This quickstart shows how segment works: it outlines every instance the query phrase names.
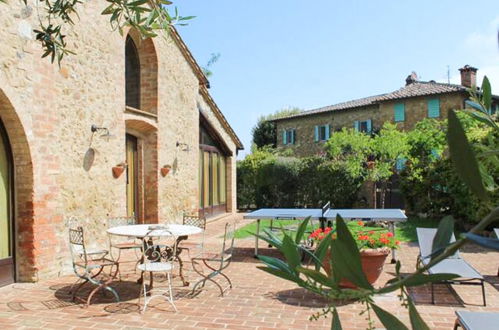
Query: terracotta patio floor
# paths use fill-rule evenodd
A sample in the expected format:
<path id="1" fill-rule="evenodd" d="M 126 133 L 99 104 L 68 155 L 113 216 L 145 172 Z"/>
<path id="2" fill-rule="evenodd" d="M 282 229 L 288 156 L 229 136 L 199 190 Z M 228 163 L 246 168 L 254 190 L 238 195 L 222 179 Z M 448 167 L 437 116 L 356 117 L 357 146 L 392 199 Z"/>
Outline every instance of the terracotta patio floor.
<path id="1" fill-rule="evenodd" d="M 323 308 L 326 304 L 322 299 L 307 292 L 286 281 L 275 278 L 256 268 L 259 264 L 253 257 L 253 239 L 236 240 L 235 259 L 227 272 L 235 285 L 225 297 L 219 297 L 219 292 L 215 286 L 209 284 L 197 295 L 191 297 L 189 288 L 182 287 L 178 277 L 174 280 L 177 314 L 167 302 L 153 301 L 144 315 L 140 314 L 137 302 L 139 287 L 136 283 L 138 276 L 132 272 L 123 275 L 123 279 L 114 286 L 120 294 L 122 302 L 116 305 L 110 297 L 98 294 L 89 309 L 71 301 L 67 291 L 74 280 L 74 275 L 36 283 L 17 283 L 0 289 L 0 328 L 39 329 L 134 329 L 142 328 L 199 329 L 221 328 L 232 329 L 329 329 L 330 319 L 309 322 L 309 317 Z M 499 279 L 496 275 L 499 264 L 499 253 L 486 251 L 472 245 L 462 253 L 463 257 L 486 277 L 487 307 L 481 306 L 481 287 L 469 286 L 452 286 L 459 296 L 445 285 L 437 285 L 436 304 L 431 306 L 429 286 L 410 290 L 419 311 L 432 329 L 452 329 L 455 310 L 464 310 L 499 312 Z M 364 329 L 368 326 L 364 315 L 360 315 L 363 305 L 353 302 L 341 302 L 339 309 L 344 329 Z M 395 314 L 408 324 L 408 315 L 405 309 L 400 307 L 397 295 L 395 293 L 376 298 L 379 305 Z M 417 248 L 416 244 L 404 244 L 398 252 L 405 272 L 412 271 L 416 262 Z M 224 219 L 208 224 L 207 246 L 214 251 L 220 242 L 225 221 L 234 219 Z M 382 284 L 394 270 L 393 265 L 387 263 L 384 274 L 377 284 Z M 197 276 L 192 272 L 187 272 L 189 280 L 194 283 Z M 275 254 L 275 250 L 262 249 L 261 254 Z M 382 328 L 378 321 L 375 325 Z"/>

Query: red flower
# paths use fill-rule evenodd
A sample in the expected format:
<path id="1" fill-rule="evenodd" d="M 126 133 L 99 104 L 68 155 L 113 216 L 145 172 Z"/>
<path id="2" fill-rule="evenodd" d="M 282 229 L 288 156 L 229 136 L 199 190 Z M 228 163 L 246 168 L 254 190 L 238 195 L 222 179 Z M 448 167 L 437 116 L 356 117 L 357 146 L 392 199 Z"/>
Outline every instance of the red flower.
<path id="1" fill-rule="evenodd" d="M 389 232 L 385 235 L 388 237 L 392 237 L 395 235 L 391 232 Z"/>
<path id="2" fill-rule="evenodd" d="M 364 226 L 364 223 L 362 221 L 358 221 L 357 224 L 360 226 Z"/>

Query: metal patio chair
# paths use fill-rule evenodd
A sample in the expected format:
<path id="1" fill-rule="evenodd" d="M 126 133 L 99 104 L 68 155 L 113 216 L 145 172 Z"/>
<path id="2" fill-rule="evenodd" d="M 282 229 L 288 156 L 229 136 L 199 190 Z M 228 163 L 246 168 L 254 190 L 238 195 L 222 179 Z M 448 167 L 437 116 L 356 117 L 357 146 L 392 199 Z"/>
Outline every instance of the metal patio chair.
<path id="1" fill-rule="evenodd" d="M 205 252 L 201 255 L 192 259 L 193 270 L 202 277 L 194 286 L 191 293 L 193 296 L 198 287 L 203 288 L 208 280 L 213 283 L 219 288 L 222 297 L 226 291 L 232 288 L 232 283 L 230 279 L 223 271 L 228 268 L 231 262 L 233 254 L 234 242 L 235 225 L 233 225 L 231 230 L 229 233 L 230 224 L 226 222 L 221 253 L 209 253 Z M 229 285 L 224 288 L 216 281 L 213 278 L 217 276 L 218 274 L 227 281 Z M 209 273 L 205 275 L 203 268 L 206 268 Z M 200 268 L 200 263 L 204 264 Z"/>
<path id="2" fill-rule="evenodd" d="M 137 265 L 140 259 L 141 255 L 140 250 L 142 246 L 141 242 L 134 237 L 122 237 L 114 235 L 108 235 L 109 241 L 109 250 L 111 258 L 115 261 L 119 263 L 133 262 Z M 136 221 L 135 217 L 115 217 L 111 218 L 108 218 L 107 221 L 108 228 L 120 226 L 135 225 Z M 126 250 L 134 250 L 136 257 L 134 260 L 120 261 L 122 252 Z M 118 275 L 121 282 L 121 271 Z"/>
<path id="3" fill-rule="evenodd" d="M 190 225 L 195 226 L 203 230 L 202 234 L 201 241 L 196 241 L 182 240 L 182 237 L 179 237 L 180 245 L 179 243 L 178 249 L 181 251 L 187 251 L 189 257 L 192 261 L 192 256 L 191 251 L 196 249 L 200 250 L 198 254 L 194 255 L 197 256 L 204 252 L 204 247 L 206 224 L 206 217 L 202 217 L 193 215 L 189 215 L 183 214 L 183 225 Z"/>
<path id="4" fill-rule="evenodd" d="M 87 252 L 83 228 L 80 225 L 78 228 L 69 228 L 69 238 L 70 250 L 72 258 L 72 263 L 74 272 L 78 279 L 70 288 L 70 292 L 73 302 L 76 298 L 76 294 L 85 284 L 90 283 L 96 286 L 89 294 L 86 300 L 86 307 L 88 307 L 92 298 L 97 291 L 104 289 L 111 292 L 115 298 L 116 302 L 120 301 L 119 295 L 109 284 L 115 279 L 119 269 L 119 264 L 111 259 L 106 258 L 107 251 L 103 249 L 100 253 L 92 252 L 92 254 Z M 109 273 L 103 271 L 106 267 L 110 267 Z M 112 269 L 116 266 L 114 273 Z"/>
<path id="5" fill-rule="evenodd" d="M 137 269 L 141 272 L 142 284 L 139 299 L 139 305 L 142 297 L 144 302 L 142 313 L 145 312 L 150 301 L 155 298 L 163 298 L 171 304 L 177 313 L 177 309 L 174 303 L 172 289 L 172 273 L 174 269 L 174 263 L 177 257 L 177 239 L 173 233 L 167 229 L 159 228 L 150 231 L 142 240 L 143 245 L 141 262 L 137 265 Z M 166 275 L 168 286 L 167 288 L 153 288 L 154 273 L 161 273 Z M 149 287 L 146 286 L 145 274 L 150 275 L 149 283 Z"/>
<path id="6" fill-rule="evenodd" d="M 448 281 L 444 281 L 441 283 L 449 284 L 480 285 L 482 290 L 483 304 L 486 307 L 486 301 L 484 281 L 483 276 L 464 260 L 457 251 L 455 254 L 443 260 L 428 270 L 429 274 L 449 273 L 458 275 L 458 278 Z M 425 265 L 429 263 L 431 258 L 433 241 L 437 231 L 437 229 L 431 228 L 416 228 L 420 252 L 418 257 L 417 266 L 421 265 Z M 434 293 L 434 284 L 431 282 L 431 294 L 432 304 L 435 304 Z M 452 233 L 450 243 L 455 242 L 455 238 Z"/>

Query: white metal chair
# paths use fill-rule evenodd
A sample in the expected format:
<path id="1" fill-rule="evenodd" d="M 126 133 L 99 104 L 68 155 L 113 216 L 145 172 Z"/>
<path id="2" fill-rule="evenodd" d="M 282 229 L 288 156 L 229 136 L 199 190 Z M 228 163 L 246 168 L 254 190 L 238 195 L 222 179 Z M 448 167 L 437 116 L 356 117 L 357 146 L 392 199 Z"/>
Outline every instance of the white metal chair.
<path id="1" fill-rule="evenodd" d="M 74 272 L 78 279 L 71 287 L 70 292 L 74 301 L 77 293 L 85 284 L 90 283 L 97 286 L 91 291 L 86 300 L 86 306 L 88 307 L 92 298 L 96 292 L 102 289 L 110 291 L 114 296 L 118 303 L 120 300 L 119 295 L 109 284 L 115 279 L 119 270 L 119 264 L 112 260 L 106 258 L 107 251 L 103 250 L 100 254 L 95 252 L 87 253 L 85 241 L 84 232 L 82 227 L 69 228 L 69 242 Z M 110 267 L 110 273 L 103 272 L 105 267 Z M 73 288 L 77 285 L 76 289 Z M 115 268 L 113 273 L 114 266 Z"/>
<path id="2" fill-rule="evenodd" d="M 150 301 L 155 298 L 162 298 L 170 302 L 176 312 L 178 312 L 173 300 L 172 285 L 172 274 L 177 253 L 177 239 L 173 233 L 166 228 L 152 229 L 142 240 L 143 248 L 143 252 L 141 262 L 137 265 L 137 269 L 141 272 L 142 284 L 139 300 L 143 297 L 144 303 L 142 313 L 145 312 Z M 168 286 L 167 288 L 153 288 L 154 273 L 162 273 L 166 275 Z M 148 272 L 150 277 L 149 284 L 149 289 L 146 285 L 145 276 Z"/>
<path id="3" fill-rule="evenodd" d="M 223 271 L 228 268 L 231 262 L 233 254 L 234 242 L 235 225 L 232 225 L 232 228 L 229 233 L 230 224 L 226 222 L 221 253 L 209 253 L 205 252 L 201 255 L 192 259 L 193 270 L 202 277 L 194 286 L 192 290 L 192 295 L 194 295 L 198 287 L 203 288 L 208 280 L 213 283 L 219 288 L 221 297 L 228 289 L 232 288 L 232 283 L 230 279 Z M 222 276 L 229 284 L 224 288 L 216 281 L 213 278 L 218 275 Z M 201 267 L 206 267 L 209 273 L 205 274 L 203 269 L 199 266 L 200 261 L 203 265 Z"/>
<path id="4" fill-rule="evenodd" d="M 133 237 L 122 237 L 114 235 L 108 235 L 109 241 L 109 251 L 111 258 L 115 261 L 119 263 L 133 262 L 137 264 L 140 259 L 140 250 L 142 246 L 140 241 Z M 134 217 L 115 217 L 109 218 L 107 220 L 108 229 L 109 228 L 120 226 L 134 225 L 136 221 Z M 120 261 L 122 252 L 128 250 L 135 250 L 136 259 L 132 260 Z M 121 281 L 121 271 L 119 274 L 119 278 Z"/>
<path id="5" fill-rule="evenodd" d="M 201 241 L 191 240 L 183 240 L 179 236 L 180 242 L 178 248 L 182 251 L 187 251 L 190 260 L 192 260 L 191 250 L 199 250 L 199 252 L 193 256 L 197 256 L 204 252 L 204 247 L 206 224 L 206 219 L 207 218 L 193 215 L 189 215 L 183 214 L 183 225 L 190 225 L 195 226 L 203 230 L 202 234 Z"/>

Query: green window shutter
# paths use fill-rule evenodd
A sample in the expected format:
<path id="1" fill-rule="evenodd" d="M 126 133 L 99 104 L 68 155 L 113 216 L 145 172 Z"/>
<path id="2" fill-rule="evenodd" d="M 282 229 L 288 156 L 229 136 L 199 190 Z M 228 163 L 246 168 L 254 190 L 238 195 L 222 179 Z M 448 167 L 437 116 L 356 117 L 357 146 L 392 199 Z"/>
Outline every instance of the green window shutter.
<path id="1" fill-rule="evenodd" d="M 325 140 L 329 140 L 330 136 L 330 127 L 331 126 L 327 125 L 325 127 Z"/>
<path id="2" fill-rule="evenodd" d="M 360 129 L 360 125 L 359 121 L 354 121 L 354 128 L 356 132 L 357 130 L 357 133 Z"/>
<path id="3" fill-rule="evenodd" d="M 405 121 L 405 105 L 402 103 L 398 103 L 394 105 L 394 121 L 397 122 L 401 122 Z"/>
<path id="4" fill-rule="evenodd" d="M 285 129 L 283 132 L 283 145 L 286 145 L 287 143 L 287 133 Z"/>
<path id="5" fill-rule="evenodd" d="M 296 132 L 295 134 L 296 130 L 294 129 L 292 130 L 291 131 L 291 144 L 295 145 L 293 144 L 295 144 L 295 136 Z"/>
<path id="6" fill-rule="evenodd" d="M 428 117 L 431 118 L 439 118 L 440 116 L 440 103 L 438 98 L 434 98 L 436 99 L 430 99 L 427 101 L 428 111 Z"/>
<path id="7" fill-rule="evenodd" d="M 397 173 L 403 170 L 405 168 L 407 159 L 402 157 L 403 158 L 398 158 L 396 161 L 396 165 L 395 165 Z"/>
<path id="8" fill-rule="evenodd" d="M 367 133 L 371 133 L 372 131 L 372 120 L 370 119 L 366 121 L 367 125 Z"/>
<path id="9" fill-rule="evenodd" d="M 314 141 L 317 142 L 319 141 L 319 126 L 315 126 L 314 129 Z"/>

